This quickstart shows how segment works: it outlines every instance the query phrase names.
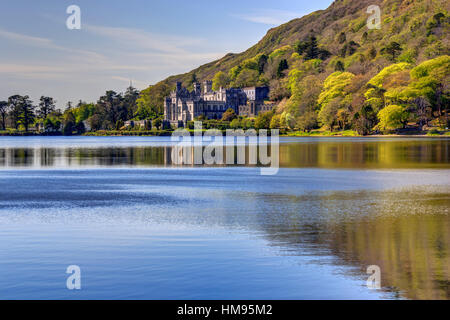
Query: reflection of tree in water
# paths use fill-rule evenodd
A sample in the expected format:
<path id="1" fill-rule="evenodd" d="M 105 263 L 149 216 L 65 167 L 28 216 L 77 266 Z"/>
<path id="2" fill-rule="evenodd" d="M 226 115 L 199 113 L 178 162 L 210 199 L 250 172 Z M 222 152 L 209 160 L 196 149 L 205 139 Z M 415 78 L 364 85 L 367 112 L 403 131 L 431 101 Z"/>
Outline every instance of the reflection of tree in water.
<path id="1" fill-rule="evenodd" d="M 335 265 L 346 265 L 354 267 L 354 275 L 364 275 L 368 265 L 377 265 L 381 268 L 383 290 L 395 293 L 406 298 L 417 299 L 450 299 L 450 219 L 448 211 L 450 200 L 448 188 L 444 187 L 439 190 L 410 190 L 374 192 L 339 192 L 315 194 L 309 194 L 301 196 L 281 196 L 269 195 L 256 199 L 266 203 L 261 205 L 258 223 L 273 244 L 282 248 L 292 254 L 310 254 L 320 256 L 334 256 Z"/>
<path id="2" fill-rule="evenodd" d="M 368 139 L 351 141 L 329 140 L 319 142 L 284 144 L 280 145 L 280 167 L 310 167 L 333 168 L 403 168 L 434 167 L 438 164 L 449 164 L 450 152 L 450 139 L 446 140 L 398 140 L 394 139 L 390 140 L 372 140 Z"/>
<path id="3" fill-rule="evenodd" d="M 30 167 L 34 166 L 41 167 L 66 166 L 66 167 L 77 166 L 138 166 L 140 165 L 145 166 L 164 165 L 164 149 L 160 147 L 131 147 L 127 148 L 66 148 L 62 149 L 52 148 L 33 148 L 0 149 L 0 166 L 9 167 Z"/>
<path id="4" fill-rule="evenodd" d="M 352 168 L 448 168 L 450 156 L 450 139 L 410 140 L 373 140 L 365 138 L 361 140 L 355 139 L 351 141 L 345 140 L 301 140 L 295 143 L 281 143 L 279 151 L 280 167 Z M 173 145 L 156 145 L 154 146 L 127 147 L 85 148 L 80 147 L 54 148 L 16 148 L 0 149 L 0 166 L 18 167 L 23 166 L 29 167 L 34 166 L 51 167 L 57 164 L 71 166 L 124 166 L 171 166 L 175 164 L 172 158 Z M 245 163 L 249 165 L 249 149 L 247 144 L 245 148 Z M 235 151 L 235 165 L 237 162 L 237 147 L 232 147 Z M 190 152 L 192 158 L 194 153 Z"/>

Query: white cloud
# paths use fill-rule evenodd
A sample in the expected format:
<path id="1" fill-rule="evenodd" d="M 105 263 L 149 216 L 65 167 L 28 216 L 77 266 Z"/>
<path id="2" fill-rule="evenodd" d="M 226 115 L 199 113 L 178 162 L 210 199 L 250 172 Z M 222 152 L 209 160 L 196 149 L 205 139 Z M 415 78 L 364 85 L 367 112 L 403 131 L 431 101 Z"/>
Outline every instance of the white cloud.
<path id="1" fill-rule="evenodd" d="M 155 34 L 136 29 L 85 25 L 82 27 L 94 36 L 106 38 L 113 47 L 112 51 L 102 50 L 102 46 L 94 49 L 98 51 L 75 49 L 55 44 L 51 39 L 31 36 L 7 31 L 0 29 L 0 37 L 20 44 L 47 49 L 62 51 L 60 61 L 52 61 L 50 66 L 37 66 L 18 62 L 11 62 L 7 65 L 3 64 L 4 72 L 14 69 L 16 73 L 26 72 L 31 73 L 46 73 L 52 71 L 56 68 L 68 72 L 111 70 L 150 71 L 160 69 L 178 68 L 182 71 L 219 58 L 223 56 L 224 52 L 208 52 L 189 49 L 188 47 L 204 43 L 204 39 Z"/>
<path id="2" fill-rule="evenodd" d="M 184 53 L 187 51 L 183 47 L 195 45 L 199 45 L 206 42 L 205 40 L 200 38 L 184 37 L 162 34 L 149 33 L 142 30 L 130 28 L 110 27 L 89 25 L 85 25 L 83 29 L 91 33 L 108 38 L 123 44 L 130 44 L 134 50 L 141 49 L 152 50 L 156 52 L 173 53 Z"/>
<path id="3" fill-rule="evenodd" d="M 53 42 L 49 39 L 44 38 L 25 35 L 17 33 L 11 32 L 1 29 L 0 30 L 0 37 L 17 42 L 24 44 L 42 47 L 53 47 Z"/>
<path id="4" fill-rule="evenodd" d="M 239 19 L 249 21 L 251 22 L 277 26 L 287 22 L 293 19 L 302 17 L 305 13 L 298 13 L 289 11 L 270 9 L 266 9 L 264 10 L 257 10 L 253 12 L 245 14 L 233 14 L 232 16 Z"/>
<path id="5" fill-rule="evenodd" d="M 173 74 L 186 72 L 200 65 L 222 57 L 225 53 L 212 50 L 213 46 L 204 39 L 192 37 L 182 37 L 170 35 L 151 33 L 139 29 L 96 26 L 84 24 L 82 29 L 86 36 L 67 45 L 61 45 L 61 41 L 14 32 L 0 28 L 0 39 L 5 39 L 6 43 L 11 44 L 9 52 L 14 53 L 15 48 L 11 45 L 27 46 L 34 49 L 25 51 L 31 54 L 24 56 L 17 56 L 0 51 L 0 94 L 7 96 L 14 92 L 28 92 L 32 95 L 38 96 L 43 92 L 55 96 L 58 101 L 76 100 L 80 98 L 90 101 L 95 101 L 100 93 L 108 89 L 119 91 L 123 90 L 131 79 L 137 88 L 142 89 Z"/>

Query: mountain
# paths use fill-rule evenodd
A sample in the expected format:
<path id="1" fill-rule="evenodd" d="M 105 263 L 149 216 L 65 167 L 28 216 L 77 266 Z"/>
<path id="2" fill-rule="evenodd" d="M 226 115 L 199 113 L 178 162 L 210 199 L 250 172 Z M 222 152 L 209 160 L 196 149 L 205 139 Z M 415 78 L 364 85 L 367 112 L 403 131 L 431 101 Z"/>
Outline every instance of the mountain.
<path id="1" fill-rule="evenodd" d="M 408 46 L 419 41 L 426 41 L 426 25 L 429 19 L 435 14 L 442 11 L 448 11 L 450 6 L 447 0 L 402 0 L 336 0 L 325 10 L 320 10 L 272 29 L 255 45 L 242 53 L 236 54 L 230 53 L 220 59 L 201 66 L 187 73 L 168 77 L 167 82 L 183 81 L 187 85 L 194 73 L 199 80 L 210 79 L 219 71 L 227 71 L 236 66 L 246 59 L 262 54 L 268 55 L 277 49 L 286 45 L 294 46 L 297 41 L 305 39 L 311 34 L 316 35 L 319 45 L 323 46 L 335 55 L 339 55 L 340 46 L 336 44 L 338 36 L 343 32 L 346 34 L 347 42 L 354 41 L 361 44 L 361 39 L 365 31 L 372 36 L 356 51 L 361 52 L 371 45 L 380 48 L 390 40 L 397 37 L 401 44 Z M 381 10 L 382 31 L 375 30 L 371 31 L 366 28 L 366 21 L 369 16 L 366 12 L 367 8 L 372 5 L 378 5 Z M 413 35 L 410 31 L 410 26 L 420 24 Z M 446 38 L 443 33 L 439 39 Z M 446 42 L 448 52 L 448 36 Z M 414 35 L 420 35 L 418 40 Z"/>
<path id="2" fill-rule="evenodd" d="M 326 9 L 315 12 L 272 29 L 255 45 L 244 52 L 237 54 L 229 53 L 220 59 L 201 66 L 187 73 L 172 76 L 145 90 L 143 94 L 159 112 L 162 107 L 162 96 L 171 90 L 176 81 L 181 81 L 186 86 L 191 86 L 193 81 L 200 81 L 214 78 L 216 85 L 241 87 L 255 85 L 269 85 L 271 89 L 271 100 L 281 103 L 277 113 L 288 113 L 292 119 L 285 119 L 291 127 L 298 127 L 299 121 L 308 128 L 320 125 L 328 125 L 331 129 L 339 123 L 337 113 L 342 113 L 346 124 L 340 123 L 339 128 L 351 127 L 361 114 L 361 107 L 369 101 L 377 101 L 378 105 L 372 105 L 371 112 L 376 114 L 389 104 L 400 105 L 404 108 L 409 108 L 405 100 L 386 99 L 383 94 L 394 87 L 410 88 L 408 100 L 418 99 L 420 95 L 415 96 L 411 93 L 419 80 L 411 76 L 412 69 L 427 61 L 450 55 L 449 31 L 450 27 L 449 4 L 448 0 L 336 0 Z M 375 4 L 381 8 L 381 29 L 369 29 L 367 23 L 368 17 L 367 8 Z M 422 102 L 434 112 L 438 109 L 440 118 L 447 110 L 441 106 L 447 103 L 447 87 L 439 100 L 439 106 L 431 105 L 437 101 Z M 388 67 L 404 63 L 375 86 L 370 80 Z M 432 64 L 438 70 L 445 69 L 441 83 L 448 87 L 448 59 Z M 313 113 L 317 116 L 317 124 L 307 124 L 310 119 L 298 119 L 306 114 L 314 118 Z M 326 107 L 334 119 L 325 119 L 331 115 L 322 114 Z M 382 96 L 375 97 L 374 90 L 380 90 Z M 409 121 L 402 119 L 403 127 Z M 376 123 L 380 119 L 376 118 L 371 120 Z M 372 92 L 367 93 L 372 85 Z"/>

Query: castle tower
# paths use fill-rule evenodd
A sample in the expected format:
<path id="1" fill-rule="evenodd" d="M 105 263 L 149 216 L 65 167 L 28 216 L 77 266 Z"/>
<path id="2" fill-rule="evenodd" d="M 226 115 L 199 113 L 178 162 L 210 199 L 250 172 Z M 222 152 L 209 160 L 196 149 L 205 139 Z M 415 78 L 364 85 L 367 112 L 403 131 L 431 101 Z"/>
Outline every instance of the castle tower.
<path id="1" fill-rule="evenodd" d="M 210 80 L 205 80 L 203 83 L 204 89 L 204 93 L 207 93 L 212 91 L 212 81 Z"/>
<path id="2" fill-rule="evenodd" d="M 201 87 L 200 83 L 196 82 L 193 83 L 194 89 L 194 91 L 196 95 L 200 95 L 201 93 Z"/>

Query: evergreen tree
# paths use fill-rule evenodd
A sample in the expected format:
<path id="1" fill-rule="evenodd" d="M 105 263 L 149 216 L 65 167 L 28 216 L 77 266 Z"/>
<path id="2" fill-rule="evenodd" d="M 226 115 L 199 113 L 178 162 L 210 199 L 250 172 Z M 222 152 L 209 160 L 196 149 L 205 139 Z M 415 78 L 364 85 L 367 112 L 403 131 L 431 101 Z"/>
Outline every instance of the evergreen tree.
<path id="1" fill-rule="evenodd" d="M 377 51 L 375 47 L 373 45 L 369 51 L 369 57 L 372 59 L 376 58 L 377 54 Z"/>
<path id="2" fill-rule="evenodd" d="M 35 116 L 34 112 L 35 106 L 33 106 L 32 102 L 27 95 L 23 96 L 15 95 L 8 98 L 8 104 L 11 110 L 10 115 L 13 122 L 15 128 L 18 129 L 19 125 L 23 125 L 26 131 L 28 131 L 30 125 L 34 122 Z"/>
<path id="3" fill-rule="evenodd" d="M 97 103 L 97 111 L 105 117 L 104 119 L 114 126 L 118 120 L 126 118 L 126 112 L 124 106 L 123 99 L 122 95 L 115 92 L 115 91 L 110 90 L 105 93 L 105 96 L 101 96 Z"/>
<path id="4" fill-rule="evenodd" d="M 402 48 L 400 44 L 394 41 L 393 41 L 381 49 L 381 52 L 387 54 L 393 62 L 394 61 L 395 61 L 400 54 L 402 50 Z"/>
<path id="5" fill-rule="evenodd" d="M 309 60 L 318 58 L 319 54 L 319 51 L 317 43 L 317 39 L 315 36 L 311 36 L 308 43 L 307 47 L 305 51 L 305 60 Z"/>
<path id="6" fill-rule="evenodd" d="M 8 99 L 8 104 L 10 112 L 9 111 L 9 116 L 12 122 L 15 129 L 18 129 L 19 125 L 20 104 L 20 102 L 22 97 L 19 95 L 13 95 L 15 96 L 10 96 Z"/>
<path id="7" fill-rule="evenodd" d="M 126 118 L 121 120 L 125 120 L 133 118 L 137 110 L 137 104 L 136 102 L 139 97 L 139 92 L 137 89 L 130 85 L 127 89 L 123 97 L 123 102 L 126 114 L 127 114 Z"/>
<path id="8" fill-rule="evenodd" d="M 264 54 L 263 54 L 259 57 L 258 62 L 258 68 L 259 74 L 260 74 L 264 73 L 264 69 L 266 65 L 268 60 L 268 56 Z"/>
<path id="9" fill-rule="evenodd" d="M 49 114 L 55 110 L 55 102 L 53 98 L 49 97 L 41 96 L 39 106 L 39 108 L 37 112 L 39 117 L 45 120 Z"/>
<path id="10" fill-rule="evenodd" d="M 339 45 L 340 44 L 345 43 L 346 41 L 346 34 L 343 32 L 341 32 L 338 38 Z"/>
<path id="11" fill-rule="evenodd" d="M 32 103 L 32 102 L 29 98 L 29 96 L 25 95 L 27 96 L 23 96 L 19 99 L 18 110 L 18 116 L 19 123 L 23 125 L 25 129 L 27 133 L 30 126 L 34 121 L 35 117 L 34 111 L 35 107 Z"/>
<path id="12" fill-rule="evenodd" d="M 345 68 L 343 62 L 340 60 L 338 60 L 335 66 L 335 71 L 345 71 Z"/>
<path id="13" fill-rule="evenodd" d="M 288 69 L 288 63 L 286 59 L 281 59 L 278 65 L 277 72 L 277 77 L 280 78 L 283 76 L 283 71 L 287 69 Z"/>

